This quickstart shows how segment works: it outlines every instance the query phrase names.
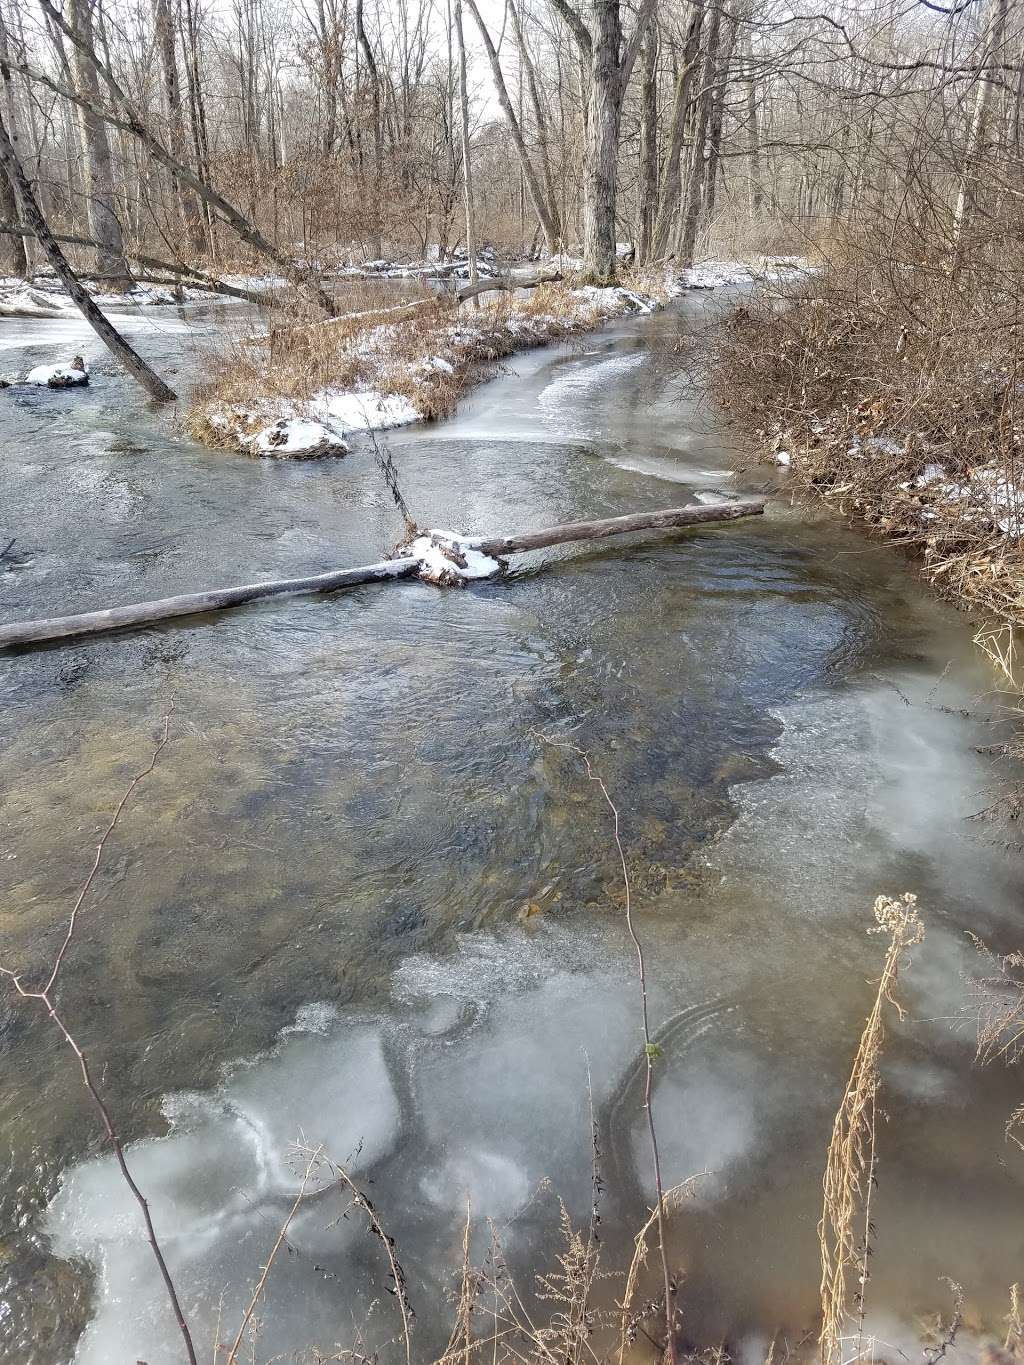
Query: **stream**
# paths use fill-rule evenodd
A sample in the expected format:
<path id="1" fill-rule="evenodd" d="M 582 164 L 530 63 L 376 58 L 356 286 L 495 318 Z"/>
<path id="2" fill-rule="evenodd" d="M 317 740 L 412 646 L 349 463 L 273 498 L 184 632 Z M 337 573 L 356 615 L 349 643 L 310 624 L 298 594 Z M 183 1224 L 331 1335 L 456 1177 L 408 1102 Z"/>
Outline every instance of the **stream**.
<path id="1" fill-rule="evenodd" d="M 718 294 L 513 359 L 443 424 L 387 433 L 407 503 L 420 524 L 496 533 L 682 503 L 700 492 L 779 487 L 763 520 L 522 556 L 507 579 L 445 592 L 413 581 L 253 605 L 222 616 L 0 657 L 0 875 L 3 959 L 36 980 L 52 960 L 99 835 L 132 776 L 148 763 L 172 698 L 171 741 L 115 829 L 63 973 L 60 1001 L 103 1086 L 153 1213 L 203 1360 L 233 1331 L 301 1182 L 295 1140 L 322 1146 L 370 1195 L 407 1275 L 417 1361 L 432 1360 L 448 1341 L 467 1202 L 478 1260 L 494 1227 L 524 1294 L 561 1248 L 558 1199 L 584 1228 L 592 1205 L 592 1106 L 601 1166 L 603 1266 L 622 1271 L 653 1194 L 644 1120 L 638 986 L 609 814 L 565 740 L 589 752 L 620 811 L 658 1046 L 654 1102 L 667 1184 L 700 1175 L 670 1231 L 687 1339 L 759 1363 L 776 1331 L 793 1347 L 815 1324 L 822 1169 L 830 1128 L 885 953 L 870 911 L 876 895 L 917 892 L 927 933 L 904 972 L 885 1054 L 868 1328 L 911 1357 L 923 1323 L 951 1307 L 945 1276 L 963 1284 L 968 1325 L 997 1332 L 1024 1257 L 1023 1155 L 1003 1134 L 1024 1086 L 1012 1069 L 976 1066 L 971 981 L 987 970 L 967 931 L 1003 952 L 1024 946 L 1018 861 L 992 825 L 970 820 L 1009 774 L 979 750 L 999 737 L 997 681 L 972 645 L 970 623 L 926 594 L 901 556 L 786 498 L 783 475 L 748 463 L 686 386 L 673 342 L 722 302 Z M 15 536 L 12 567 L 0 566 L 0 618 L 31 618 L 376 560 L 402 530 L 365 441 L 341 462 L 277 463 L 200 448 L 133 390 L 75 322 L 0 323 L 0 371 L 13 374 L 86 348 L 94 373 L 87 391 L 4 390 L 0 546 Z M 37 1010 L 2 994 L 0 1359 L 33 1365 L 179 1362 L 181 1347 L 136 1210 L 101 1139 L 71 1053 Z M 259 1360 L 310 1347 L 403 1356 L 381 1245 L 320 1176 L 293 1221 L 260 1309 Z M 238 321 L 231 307 L 192 305 L 132 314 L 131 340 L 179 391 L 203 373 L 211 336 Z"/>

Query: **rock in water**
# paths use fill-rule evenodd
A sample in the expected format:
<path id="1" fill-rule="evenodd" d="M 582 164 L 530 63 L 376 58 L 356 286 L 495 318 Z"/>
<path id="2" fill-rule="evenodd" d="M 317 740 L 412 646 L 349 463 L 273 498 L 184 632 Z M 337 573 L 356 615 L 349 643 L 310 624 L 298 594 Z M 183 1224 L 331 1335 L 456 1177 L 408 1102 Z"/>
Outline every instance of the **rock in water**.
<path id="1" fill-rule="evenodd" d="M 87 364 L 81 356 L 75 356 L 68 366 L 42 366 L 32 369 L 26 377 L 25 383 L 59 389 L 87 385 L 89 381 L 89 377 Z"/>

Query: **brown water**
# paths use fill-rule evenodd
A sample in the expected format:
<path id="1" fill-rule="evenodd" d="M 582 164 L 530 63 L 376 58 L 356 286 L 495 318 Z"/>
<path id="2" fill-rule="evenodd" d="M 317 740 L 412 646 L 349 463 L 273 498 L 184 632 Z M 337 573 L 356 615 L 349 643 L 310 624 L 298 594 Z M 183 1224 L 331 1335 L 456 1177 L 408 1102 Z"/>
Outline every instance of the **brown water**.
<path id="1" fill-rule="evenodd" d="M 300 1131 L 352 1166 L 399 1242 L 417 1316 L 417 1355 L 426 1361 L 447 1336 L 445 1285 L 457 1258 L 467 1195 L 477 1221 L 497 1218 L 512 1265 L 531 1269 L 556 1245 L 557 1207 L 543 1180 L 582 1218 L 590 1206 L 589 1072 L 601 1137 L 608 1264 L 619 1264 L 651 1193 L 640 1115 L 636 991 L 607 816 L 575 765 L 541 736 L 568 737 L 592 753 L 618 803 L 651 966 L 653 1017 L 663 1049 L 655 1095 L 668 1181 L 708 1171 L 672 1232 L 688 1329 L 697 1344 L 727 1338 L 750 1355 L 779 1326 L 794 1339 L 813 1321 L 820 1175 L 830 1125 L 883 951 L 866 933 L 879 892 L 918 891 L 929 931 L 902 988 L 910 1013 L 888 1048 L 871 1324 L 888 1340 L 906 1341 L 919 1318 L 949 1304 L 943 1274 L 963 1282 L 972 1322 L 997 1322 L 1021 1263 L 1021 1155 L 1002 1138 L 1020 1078 L 974 1067 L 966 978 L 978 970 L 968 928 L 1003 950 L 1021 944 L 1019 863 L 965 818 L 991 798 L 992 678 L 975 656 L 965 622 L 924 595 L 899 557 L 776 499 L 764 521 L 596 548 L 567 547 L 524 561 L 510 579 L 449 593 L 406 582 L 319 599 L 276 600 L 225 616 L 0 659 L 0 867 L 5 961 L 40 966 L 51 957 L 97 836 L 131 775 L 146 763 L 171 697 L 173 741 L 118 828 L 63 980 L 62 1001 L 99 1070 L 154 1211 L 203 1351 L 212 1342 L 220 1294 L 232 1325 L 297 1186 L 287 1150 Z M 21 565 L 0 575 L 0 615 L 11 620 L 376 559 L 401 529 L 365 447 L 336 464 L 267 464 L 197 447 L 141 402 L 99 358 L 87 393 L 5 392 L 0 541 L 16 536 Z M 685 501 L 699 490 L 754 487 L 773 475 L 742 468 L 725 434 L 683 389 L 669 342 L 710 304 L 694 299 L 675 311 L 516 360 L 445 425 L 390 434 L 407 501 L 421 524 L 502 531 Z M 101 1148 L 68 1053 L 28 1010 L 2 1000 L 0 1130 L 5 1150 L 3 1360 L 174 1361 L 181 1356 L 137 1220 Z M 300 1215 L 267 1297 L 261 1353 L 352 1344 L 356 1322 L 378 1343 L 395 1332 L 377 1246 L 324 1195 Z M 181 386 L 201 365 L 202 332 L 235 315 L 197 308 L 137 324 L 136 342 Z M 60 357 L 78 334 L 22 322 L 0 335 L 0 369 Z"/>

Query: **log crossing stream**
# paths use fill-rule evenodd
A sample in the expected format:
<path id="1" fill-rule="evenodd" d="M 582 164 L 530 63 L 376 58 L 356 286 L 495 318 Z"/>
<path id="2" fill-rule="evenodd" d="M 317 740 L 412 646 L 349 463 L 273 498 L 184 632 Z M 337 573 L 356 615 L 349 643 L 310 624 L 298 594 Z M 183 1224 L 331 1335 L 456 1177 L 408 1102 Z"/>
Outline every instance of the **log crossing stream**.
<path id="1" fill-rule="evenodd" d="M 670 1231 L 692 1341 L 754 1351 L 779 1328 L 797 1340 L 814 1319 L 818 1281 L 816 1224 L 825 1146 L 882 957 L 868 930 L 875 895 L 917 892 L 927 932 L 900 982 L 907 1023 L 892 1027 L 886 1055 L 869 1325 L 911 1355 L 919 1318 L 949 1309 L 942 1275 L 963 1283 L 971 1322 L 999 1323 L 1018 1267 L 1021 1165 L 1002 1137 L 1021 1085 L 1010 1070 L 975 1067 L 968 981 L 983 971 L 967 929 L 1004 951 L 1022 945 L 1019 862 L 973 814 L 992 797 L 993 679 L 971 646 L 969 624 L 922 592 L 900 556 L 783 497 L 784 475 L 750 464 L 681 380 L 674 342 L 716 302 L 707 297 L 515 360 L 445 424 L 387 434 L 404 495 L 418 522 L 476 535 L 769 495 L 766 515 L 646 539 L 549 546 L 513 563 L 505 577 L 446 594 L 413 579 L 329 596 L 276 598 L 225 614 L 0 654 L 0 879 L 5 961 L 47 962 L 113 805 L 150 753 L 169 699 L 175 700 L 170 743 L 118 826 L 65 968 L 62 1005 L 94 1055 L 203 1353 L 210 1355 L 223 1290 L 228 1338 L 298 1186 L 289 1150 L 299 1132 L 351 1165 L 402 1253 L 422 1361 L 444 1347 L 468 1196 L 478 1252 L 491 1217 L 522 1283 L 559 1248 L 557 1193 L 581 1222 L 591 1203 L 591 1093 L 605 1167 L 604 1242 L 607 1267 L 623 1266 L 651 1196 L 638 1079 L 636 991 L 609 822 L 575 761 L 542 737 L 567 739 L 589 752 L 617 802 L 647 956 L 665 1182 L 707 1171 Z M 178 596 L 200 586 L 298 578 L 317 566 L 374 563 L 403 530 L 366 446 L 335 463 L 279 464 L 198 448 L 92 353 L 91 385 L 78 393 L 4 391 L 0 505 L 0 621 L 26 621 Z M 39 1365 L 177 1361 L 179 1346 L 148 1250 L 62 1047 L 41 1023 L 2 998 L 4 1156 L 1 1359 Z M 349 1348 L 357 1322 L 368 1353 L 395 1336 L 376 1246 L 328 1189 L 296 1217 L 262 1309 L 261 1352 Z M 204 368 L 207 330 L 233 326 L 230 307 L 141 312 L 123 324 L 134 345 L 181 393 Z M 70 322 L 0 323 L 0 371 L 20 372 L 88 344 Z"/>

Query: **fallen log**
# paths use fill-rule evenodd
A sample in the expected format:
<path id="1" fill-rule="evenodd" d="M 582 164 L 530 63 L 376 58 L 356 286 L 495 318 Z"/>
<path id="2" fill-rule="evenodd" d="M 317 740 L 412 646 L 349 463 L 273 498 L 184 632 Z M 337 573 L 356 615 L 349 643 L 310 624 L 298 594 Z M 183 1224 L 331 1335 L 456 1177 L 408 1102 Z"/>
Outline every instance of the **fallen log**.
<path id="1" fill-rule="evenodd" d="M 536 531 L 489 538 L 467 538 L 467 542 L 485 554 L 497 557 L 579 540 L 594 540 L 641 530 L 657 530 L 725 521 L 764 513 L 764 499 L 743 499 L 734 501 L 666 509 L 653 512 L 631 514 L 594 521 L 582 521 Z"/>
<path id="2" fill-rule="evenodd" d="M 270 335 L 271 341 L 291 335 L 351 323 L 355 320 L 372 318 L 376 320 L 395 314 L 414 316 L 417 311 L 429 311 L 452 302 L 460 304 L 489 292 L 514 292 L 519 289 L 529 290 L 548 283 L 558 283 L 564 279 L 561 273 L 548 273 L 522 279 L 506 276 L 477 281 L 452 291 L 442 291 L 429 296 L 378 309 L 368 309 L 273 329 Z M 261 342 L 267 339 L 262 336 L 245 339 Z"/>
<path id="3" fill-rule="evenodd" d="M 325 592 L 354 585 L 413 575 L 418 567 L 418 560 L 402 558 L 350 569 L 333 571 L 299 578 L 263 581 L 238 587 L 176 596 L 148 602 L 67 616 L 0 626 L 0 647 L 39 643 L 77 636 L 99 634 L 238 606 L 251 601 L 278 595 Z"/>
<path id="4" fill-rule="evenodd" d="M 263 581 L 232 588 L 218 589 L 68 616 L 0 625 L 0 648 L 22 646 L 143 626 L 182 617 L 218 611 L 277 595 L 328 592 L 355 585 L 413 576 L 421 569 L 420 559 L 405 556 L 370 565 L 332 571 L 299 578 Z M 642 530 L 661 530 L 724 522 L 764 513 L 764 499 L 746 499 L 737 501 L 675 508 L 561 525 L 534 531 L 495 537 L 466 537 L 461 543 L 493 558 L 575 541 L 595 540 Z"/>

